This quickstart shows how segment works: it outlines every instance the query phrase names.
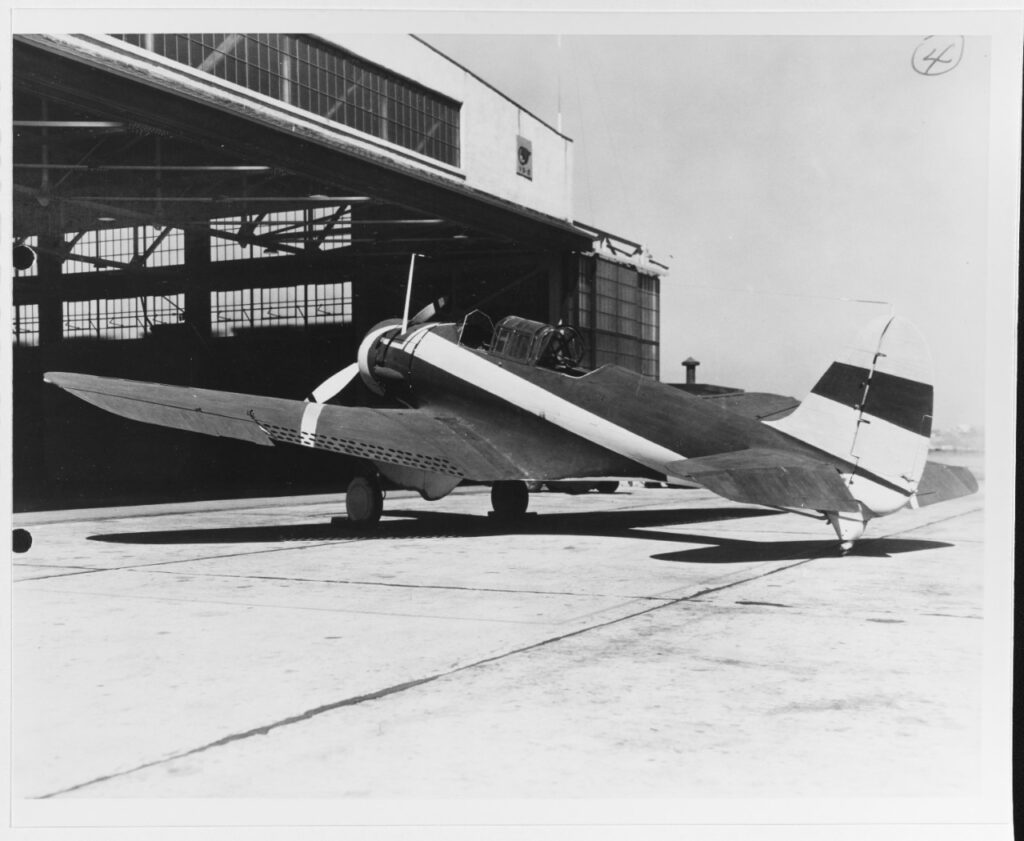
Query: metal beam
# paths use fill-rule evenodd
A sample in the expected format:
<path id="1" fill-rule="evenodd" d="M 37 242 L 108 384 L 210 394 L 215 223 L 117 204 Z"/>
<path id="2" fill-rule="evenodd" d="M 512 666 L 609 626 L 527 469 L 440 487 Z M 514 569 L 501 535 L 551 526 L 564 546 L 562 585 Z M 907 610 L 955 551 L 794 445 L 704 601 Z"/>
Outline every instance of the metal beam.
<path id="1" fill-rule="evenodd" d="M 125 129 L 126 123 L 115 121 L 84 121 L 52 120 L 14 120 L 12 125 L 16 128 L 58 128 L 81 129 Z"/>
<path id="2" fill-rule="evenodd" d="M 182 202 L 225 204 L 246 202 L 259 203 L 281 202 L 316 207 L 329 207 L 339 203 L 349 204 L 373 202 L 377 200 L 367 196 L 291 196 L 256 196 L 248 195 L 235 197 L 217 196 L 190 196 L 167 197 L 145 196 L 117 196 L 103 195 L 99 196 L 83 195 L 81 196 L 65 196 L 63 200 L 138 202 Z"/>
<path id="3" fill-rule="evenodd" d="M 273 168 L 265 165 L 169 165 L 123 164 L 118 165 L 104 164 L 80 164 L 54 163 L 45 164 L 23 163 L 13 163 L 14 168 L 31 170 L 48 169 L 79 171 L 126 171 L 179 172 L 268 172 Z"/>

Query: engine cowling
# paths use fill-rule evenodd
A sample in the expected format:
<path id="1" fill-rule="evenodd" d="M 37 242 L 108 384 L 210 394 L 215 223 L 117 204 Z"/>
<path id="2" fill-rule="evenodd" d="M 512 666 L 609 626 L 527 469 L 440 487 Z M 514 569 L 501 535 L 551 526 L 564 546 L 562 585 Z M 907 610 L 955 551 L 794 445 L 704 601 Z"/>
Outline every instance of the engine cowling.
<path id="1" fill-rule="evenodd" d="M 390 319 L 381 322 L 371 328 L 361 342 L 357 351 L 357 361 L 359 374 L 363 382 L 374 393 L 382 397 L 386 392 L 386 378 L 382 377 L 377 373 L 378 367 L 383 360 L 381 352 L 383 344 L 395 337 L 401 330 L 401 319 Z"/>

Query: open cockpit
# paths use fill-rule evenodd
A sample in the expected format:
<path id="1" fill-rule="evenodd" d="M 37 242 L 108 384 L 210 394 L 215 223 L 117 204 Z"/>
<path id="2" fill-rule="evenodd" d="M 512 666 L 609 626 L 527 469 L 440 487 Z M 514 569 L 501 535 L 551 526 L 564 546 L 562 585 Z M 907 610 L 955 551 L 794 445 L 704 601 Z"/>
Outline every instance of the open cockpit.
<path id="1" fill-rule="evenodd" d="M 488 339 L 481 340 L 481 335 L 484 331 L 479 319 L 471 321 L 468 315 L 460 331 L 460 343 L 466 346 L 474 346 L 486 351 L 491 355 L 522 364 L 549 369 L 572 376 L 581 376 L 588 371 L 579 367 L 586 350 L 582 337 L 576 329 L 567 325 L 553 325 L 516 316 L 508 316 L 499 321 L 493 328 Z M 483 316 L 478 312 L 470 315 Z"/>

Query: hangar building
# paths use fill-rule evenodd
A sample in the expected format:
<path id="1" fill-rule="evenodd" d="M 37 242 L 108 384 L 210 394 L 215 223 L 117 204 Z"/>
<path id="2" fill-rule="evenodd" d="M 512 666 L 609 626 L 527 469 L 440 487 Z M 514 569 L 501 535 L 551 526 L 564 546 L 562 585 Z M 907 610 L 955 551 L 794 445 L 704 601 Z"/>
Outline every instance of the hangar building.
<path id="1" fill-rule="evenodd" d="M 62 370 L 298 398 L 352 360 L 361 337 L 376 321 L 400 315 L 412 254 L 416 253 L 413 310 L 443 298 L 442 317 L 457 318 L 477 309 L 495 321 L 508 314 L 578 326 L 586 341 L 590 367 L 611 362 L 658 377 L 659 282 L 665 271 L 642 247 L 572 218 L 572 140 L 416 36 L 318 36 L 299 34 L 16 35 L 13 50 L 13 345 L 14 478 L 16 507 L 342 489 L 353 465 L 297 448 L 260 448 L 146 427 L 100 412 L 41 381 L 45 370 Z"/>

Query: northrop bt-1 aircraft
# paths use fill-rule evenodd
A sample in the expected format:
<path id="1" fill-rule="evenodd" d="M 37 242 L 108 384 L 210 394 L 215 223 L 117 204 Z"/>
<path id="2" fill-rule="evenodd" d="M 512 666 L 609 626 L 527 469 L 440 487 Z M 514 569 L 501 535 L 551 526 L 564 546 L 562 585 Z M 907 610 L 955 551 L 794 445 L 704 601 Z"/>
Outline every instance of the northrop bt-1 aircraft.
<path id="1" fill-rule="evenodd" d="M 362 340 L 356 362 L 329 378 L 304 401 L 121 380 L 71 373 L 47 373 L 44 379 L 105 410 L 143 422 L 265 445 L 290 444 L 358 457 L 370 468 L 347 486 L 346 507 L 351 525 L 370 528 L 380 519 L 383 501 L 381 477 L 433 501 L 442 498 L 463 481 L 490 484 L 494 511 L 511 519 L 527 511 L 530 483 L 560 480 L 629 477 L 705 488 L 729 500 L 813 515 L 831 524 L 846 552 L 873 518 L 973 493 L 979 487 L 968 470 L 927 462 L 933 400 L 930 356 L 920 333 L 904 318 L 883 318 L 866 329 L 842 361 L 833 362 L 803 403 L 780 410 L 778 397 L 748 393 L 701 398 L 610 364 L 589 372 L 577 368 L 583 349 L 575 330 L 511 316 L 481 331 L 481 315 L 475 312 L 459 323 L 424 323 L 429 314 L 377 324 Z M 357 375 L 374 393 L 394 400 L 394 408 L 354 407 L 330 403 Z"/>

